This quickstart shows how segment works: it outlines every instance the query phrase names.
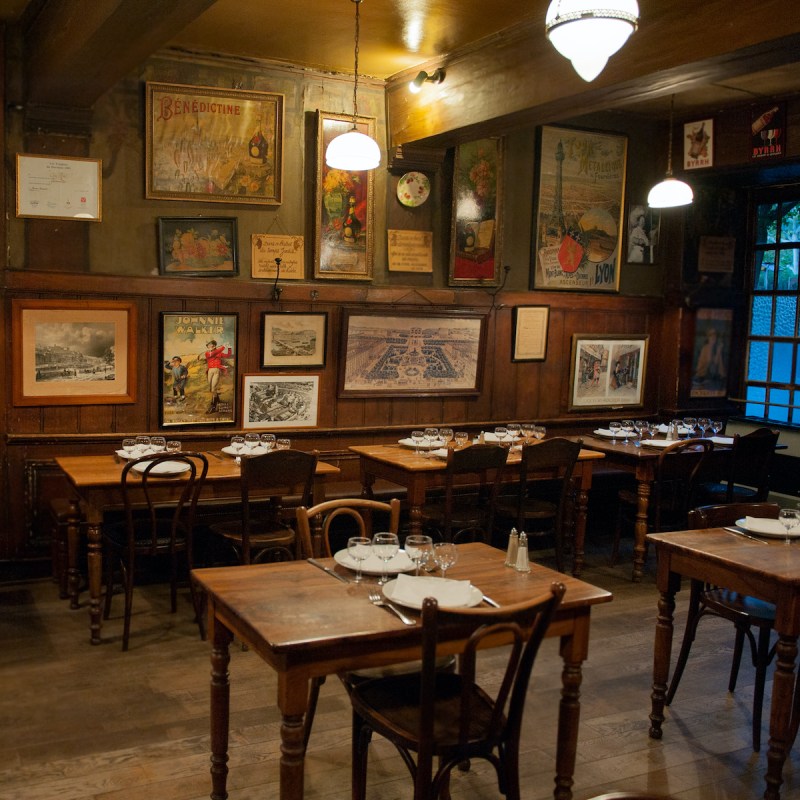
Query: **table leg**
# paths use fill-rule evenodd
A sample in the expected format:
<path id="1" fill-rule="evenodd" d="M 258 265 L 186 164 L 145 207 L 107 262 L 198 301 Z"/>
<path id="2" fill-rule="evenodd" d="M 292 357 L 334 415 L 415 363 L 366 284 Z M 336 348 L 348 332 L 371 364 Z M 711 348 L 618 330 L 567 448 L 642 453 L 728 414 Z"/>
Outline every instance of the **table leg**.
<path id="1" fill-rule="evenodd" d="M 577 506 L 575 520 L 574 538 L 573 545 L 574 550 L 573 559 L 573 577 L 580 577 L 584 563 L 584 553 L 588 500 L 588 492 L 591 487 L 591 473 L 592 467 L 588 465 L 582 465 L 579 488 L 577 494 Z"/>
<path id="2" fill-rule="evenodd" d="M 661 592 L 658 604 L 658 615 L 656 624 L 654 650 L 653 683 L 651 697 L 651 707 L 649 737 L 656 739 L 662 739 L 661 727 L 664 720 L 664 711 L 671 656 L 671 650 L 674 626 L 675 590 Z"/>
<path id="3" fill-rule="evenodd" d="M 77 565 L 80 536 L 81 516 L 78 500 L 71 500 L 67 522 L 67 549 L 66 556 L 67 578 L 67 593 L 70 600 L 70 609 L 79 609 L 79 596 L 81 575 Z"/>
<path id="4" fill-rule="evenodd" d="M 212 789 L 211 800 L 225 800 L 228 796 L 226 788 L 227 775 L 230 702 L 230 687 L 228 666 L 230 661 L 229 647 L 233 637 L 229 629 L 214 618 L 211 610 L 208 623 L 212 630 L 210 702 L 211 728 L 211 767 Z"/>
<path id="5" fill-rule="evenodd" d="M 310 685 L 309 680 L 297 675 L 290 675 L 284 672 L 278 672 L 278 706 L 282 712 L 281 737 L 280 782 L 280 800 L 302 800 L 304 792 L 305 728 L 304 719 L 307 710 Z"/>
<path id="6" fill-rule="evenodd" d="M 102 623 L 101 610 L 102 578 L 102 545 L 101 524 L 97 519 L 87 520 L 88 555 L 87 560 L 88 564 L 89 600 L 90 640 L 92 645 L 98 645 L 102 642 L 100 636 Z M 113 587 L 108 587 L 109 592 Z"/>
<path id="7" fill-rule="evenodd" d="M 795 677 L 795 662 L 798 650 L 796 637 L 780 634 L 777 645 L 776 666 L 774 674 L 771 706 L 769 746 L 767 757 L 766 789 L 764 795 L 765 800 L 780 800 L 780 788 L 783 781 L 782 771 L 791 742 L 792 712 Z"/>
<path id="8" fill-rule="evenodd" d="M 638 500 L 634 534 L 635 538 L 634 545 L 633 568 L 632 580 L 637 582 L 642 580 L 645 560 L 645 544 L 648 531 L 648 510 L 651 487 L 649 481 L 639 480 L 637 491 Z"/>

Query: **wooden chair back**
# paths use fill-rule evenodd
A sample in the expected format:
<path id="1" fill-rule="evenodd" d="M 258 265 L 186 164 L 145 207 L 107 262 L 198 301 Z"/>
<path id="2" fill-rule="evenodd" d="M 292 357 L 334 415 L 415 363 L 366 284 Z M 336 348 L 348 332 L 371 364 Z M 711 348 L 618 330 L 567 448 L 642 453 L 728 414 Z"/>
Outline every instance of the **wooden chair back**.
<path id="1" fill-rule="evenodd" d="M 713 451 L 714 443 L 707 439 L 690 439 L 678 441 L 662 450 L 659 454 L 654 473 L 652 508 L 653 512 L 652 523 L 654 531 L 685 528 L 689 509 L 696 505 L 694 500 L 698 484 L 698 479 L 706 459 Z"/>
<path id="2" fill-rule="evenodd" d="M 725 504 L 700 506 L 688 512 L 688 524 L 690 529 L 701 529 L 734 525 L 736 521 L 747 516 L 763 518 L 778 519 L 780 508 L 776 503 L 727 503 Z"/>
<path id="3" fill-rule="evenodd" d="M 755 491 L 752 501 L 757 502 L 766 501 L 769 493 L 770 470 L 780 432 L 763 426 L 747 434 L 735 437 L 727 490 L 727 502 L 734 502 L 734 491 L 736 486 L 752 487 Z"/>

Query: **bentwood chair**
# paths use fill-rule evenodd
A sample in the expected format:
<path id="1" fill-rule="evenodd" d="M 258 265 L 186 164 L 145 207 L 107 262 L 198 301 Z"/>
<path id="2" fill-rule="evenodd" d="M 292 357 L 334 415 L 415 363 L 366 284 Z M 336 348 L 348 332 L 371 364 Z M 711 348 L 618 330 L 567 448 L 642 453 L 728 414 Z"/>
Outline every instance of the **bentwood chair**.
<path id="1" fill-rule="evenodd" d="M 581 450 L 581 441 L 575 442 L 562 438 L 551 438 L 535 444 L 524 445 L 522 449 L 516 495 L 507 497 L 501 496 L 498 501 L 496 511 L 496 521 L 515 525 L 518 531 L 526 531 L 530 547 L 531 539 L 553 536 L 557 569 L 564 572 L 565 532 L 568 502 L 572 488 L 573 473 Z M 546 491 L 549 497 L 540 496 Z"/>
<path id="2" fill-rule="evenodd" d="M 169 556 L 170 564 L 171 611 L 175 614 L 177 607 L 177 585 L 179 560 L 183 561 L 188 574 L 193 566 L 193 529 L 198 498 L 208 471 L 208 461 L 202 453 L 182 452 L 145 456 L 126 462 L 121 477 L 124 521 L 103 526 L 102 533 L 107 575 L 105 591 L 104 618 L 108 619 L 111 610 L 115 561 L 121 570 L 125 597 L 122 649 L 127 652 L 129 646 L 134 582 L 141 559 Z M 166 507 L 155 488 L 166 480 L 180 481 L 180 495 Z M 189 584 L 193 606 L 202 637 L 203 629 L 199 603 L 192 580 Z"/>
<path id="3" fill-rule="evenodd" d="M 450 770 L 475 758 L 486 758 L 496 770 L 500 792 L 509 800 L 520 800 L 519 765 L 520 730 L 530 676 L 539 647 L 565 589 L 564 584 L 553 584 L 548 592 L 519 604 L 500 608 L 440 609 L 434 597 L 424 599 L 422 609 L 422 668 L 417 673 L 372 679 L 353 687 L 350 695 L 353 709 L 352 762 L 353 777 L 352 796 L 355 800 L 365 800 L 368 751 L 373 732 L 389 740 L 400 753 L 414 781 L 414 800 L 430 800 L 448 795 Z M 499 635 L 509 640 L 509 657 L 504 674 L 492 677 L 493 693 L 477 683 L 477 652 L 483 643 Z M 467 642 L 459 659 L 459 673 L 438 671 L 436 655 L 438 642 L 456 634 Z M 434 772 L 434 759 L 439 761 Z"/>
<path id="4" fill-rule="evenodd" d="M 735 690 L 745 639 L 749 642 L 752 661 L 755 671 L 752 738 L 754 752 L 760 751 L 762 708 L 767 669 L 775 654 L 775 647 L 770 648 L 770 639 L 775 620 L 775 608 L 773 604 L 697 580 L 692 579 L 687 620 L 680 652 L 666 696 L 666 705 L 671 704 L 684 671 L 700 620 L 706 616 L 722 618 L 734 623 L 736 635 L 728 688 L 729 693 Z M 688 528 L 702 529 L 732 525 L 739 519 L 749 516 L 778 519 L 779 505 L 771 503 L 735 503 L 711 506 L 701 506 L 688 513 Z M 759 631 L 757 644 L 752 631 L 754 627 Z"/>
<path id="5" fill-rule="evenodd" d="M 209 526 L 211 532 L 221 537 L 232 546 L 241 564 L 275 561 L 293 560 L 297 554 L 297 536 L 291 521 L 284 516 L 282 505 L 286 491 L 296 487 L 300 490 L 299 505 L 309 506 L 311 502 L 314 477 L 318 454 L 289 449 L 273 451 L 262 455 L 241 458 L 241 503 L 239 516 L 235 519 L 215 523 Z"/>

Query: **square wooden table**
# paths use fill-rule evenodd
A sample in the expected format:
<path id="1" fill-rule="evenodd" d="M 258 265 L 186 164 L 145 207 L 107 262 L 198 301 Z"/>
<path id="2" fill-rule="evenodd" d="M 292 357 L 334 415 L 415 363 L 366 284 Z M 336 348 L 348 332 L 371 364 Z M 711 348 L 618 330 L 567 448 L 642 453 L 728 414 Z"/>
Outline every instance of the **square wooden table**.
<path id="1" fill-rule="evenodd" d="M 655 544 L 658 558 L 657 584 L 660 594 L 655 634 L 654 661 L 650 737 L 661 739 L 670 666 L 675 597 L 683 578 L 705 581 L 776 604 L 775 629 L 778 635 L 776 664 L 773 679 L 765 799 L 779 800 L 783 766 L 798 729 L 798 694 L 794 701 L 798 644 L 800 632 L 800 541 L 786 545 L 782 539 L 753 541 L 720 528 L 648 535 L 648 540 Z"/>
<path id="2" fill-rule="evenodd" d="M 422 510 L 428 489 L 444 485 L 445 462 L 442 458 L 427 457 L 399 444 L 381 444 L 383 445 L 350 446 L 350 450 L 359 455 L 362 487 L 362 495 L 372 497 L 371 488 L 376 479 L 383 479 L 406 488 L 410 522 L 410 533 L 422 533 Z M 605 456 L 601 452 L 589 449 L 582 449 L 573 475 L 579 485 L 574 520 L 575 524 L 573 566 L 573 576 L 579 577 L 583 568 L 588 493 L 592 483 L 592 464 Z M 504 475 L 509 480 L 513 480 L 520 460 L 519 451 L 511 450 Z"/>
<path id="3" fill-rule="evenodd" d="M 277 702 L 281 715 L 280 799 L 301 800 L 304 790 L 303 722 L 312 678 L 344 671 L 420 659 L 421 625 L 405 626 L 392 614 L 371 604 L 366 596 L 370 585 L 340 582 L 304 561 L 195 570 L 192 575 L 207 598 L 209 638 L 211 642 L 211 753 L 212 800 L 226 799 L 230 697 L 228 648 L 234 636 L 242 640 L 278 673 Z M 447 572 L 455 579 L 467 579 L 500 604 L 517 603 L 546 591 L 554 581 L 564 582 L 567 592 L 546 635 L 559 638 L 563 667 L 558 729 L 554 798 L 565 800 L 571 799 L 580 710 L 581 663 L 587 658 L 591 607 L 612 600 L 610 592 L 533 563 L 530 573 L 520 573 L 504 566 L 505 553 L 482 543 L 459 545 L 459 562 Z M 457 654 L 464 645 L 460 640 L 443 641 L 441 654 Z M 350 578 L 354 575 L 329 558 L 323 562 Z"/>

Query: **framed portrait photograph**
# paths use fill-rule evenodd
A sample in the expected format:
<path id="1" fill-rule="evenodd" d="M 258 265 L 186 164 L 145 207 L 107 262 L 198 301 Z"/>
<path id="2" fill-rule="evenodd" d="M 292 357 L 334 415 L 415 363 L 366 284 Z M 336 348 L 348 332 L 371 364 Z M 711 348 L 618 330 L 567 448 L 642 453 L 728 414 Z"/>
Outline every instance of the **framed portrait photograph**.
<path id="1" fill-rule="evenodd" d="M 159 217 L 158 222 L 159 274 L 212 277 L 221 276 L 233 276 L 238 275 L 237 219 L 229 217 L 210 218 L 190 217 Z"/>
<path id="2" fill-rule="evenodd" d="M 703 398 L 726 397 L 728 392 L 728 379 L 733 323 L 733 309 L 700 308 L 696 310 L 690 398 Z"/>
<path id="3" fill-rule="evenodd" d="M 514 306 L 513 313 L 512 362 L 537 361 L 545 361 L 547 351 L 547 339 L 550 307 L 545 305 L 535 306 Z"/>
<path id="4" fill-rule="evenodd" d="M 628 137 L 618 134 L 543 125 L 538 138 L 537 169 L 538 183 L 535 193 L 535 210 L 533 223 L 532 288 L 597 292 L 618 292 L 622 240 L 624 232 L 623 219 Z"/>
<path id="5" fill-rule="evenodd" d="M 327 313 L 279 312 L 263 312 L 262 317 L 262 355 L 261 366 L 265 368 L 276 367 L 321 367 L 325 365 L 326 349 Z"/>
<path id="6" fill-rule="evenodd" d="M 237 318 L 236 314 L 162 312 L 160 353 L 161 375 L 161 427 L 204 425 L 234 424 L 237 404 Z"/>
<path id="7" fill-rule="evenodd" d="M 571 356 L 569 410 L 592 408 L 639 406 L 643 405 L 647 355 L 648 335 L 608 335 L 600 337 L 593 334 L 573 334 Z"/>
<path id="8" fill-rule="evenodd" d="M 151 82 L 146 82 L 146 198 L 152 199 L 280 205 L 282 199 L 282 169 L 284 110 L 284 95 L 275 93 Z"/>
<path id="9" fill-rule="evenodd" d="M 627 215 L 627 228 L 625 249 L 626 255 L 626 264 L 647 264 L 651 265 L 657 263 L 657 256 L 659 241 L 661 216 L 660 211 L 649 207 L 645 202 L 630 205 Z"/>
<path id="10" fill-rule="evenodd" d="M 347 171 L 328 167 L 325 161 L 325 150 L 332 139 L 351 130 L 353 126 L 353 115 L 317 111 L 317 154 L 314 265 L 314 277 L 322 279 L 353 280 L 371 280 L 373 275 L 374 251 L 374 171 Z M 355 129 L 375 138 L 375 118 L 358 116 Z"/>
<path id="11" fill-rule="evenodd" d="M 12 337 L 11 346 L 13 366 L 12 398 L 14 406 L 99 405 L 135 403 L 136 397 L 136 306 L 132 303 L 115 301 L 14 299 L 11 306 L 12 320 Z"/>
<path id="12" fill-rule="evenodd" d="M 16 216 L 22 218 L 34 218 L 38 217 L 97 222 L 102 221 L 102 161 L 97 159 L 62 156 L 58 157 L 38 154 L 16 154 Z"/>
<path id="13" fill-rule="evenodd" d="M 242 428 L 247 429 L 304 428 L 317 427 L 318 421 L 319 375 L 279 375 L 245 374 L 243 378 L 242 397 Z"/>
<path id="14" fill-rule="evenodd" d="M 501 248 L 502 139 L 486 138 L 457 146 L 455 155 L 449 286 L 499 286 Z"/>
<path id="15" fill-rule="evenodd" d="M 479 394 L 485 346 L 485 316 L 480 313 L 407 313 L 387 310 L 369 314 L 345 311 L 343 324 L 341 361 L 344 366 L 339 375 L 339 397 L 461 395 Z"/>

